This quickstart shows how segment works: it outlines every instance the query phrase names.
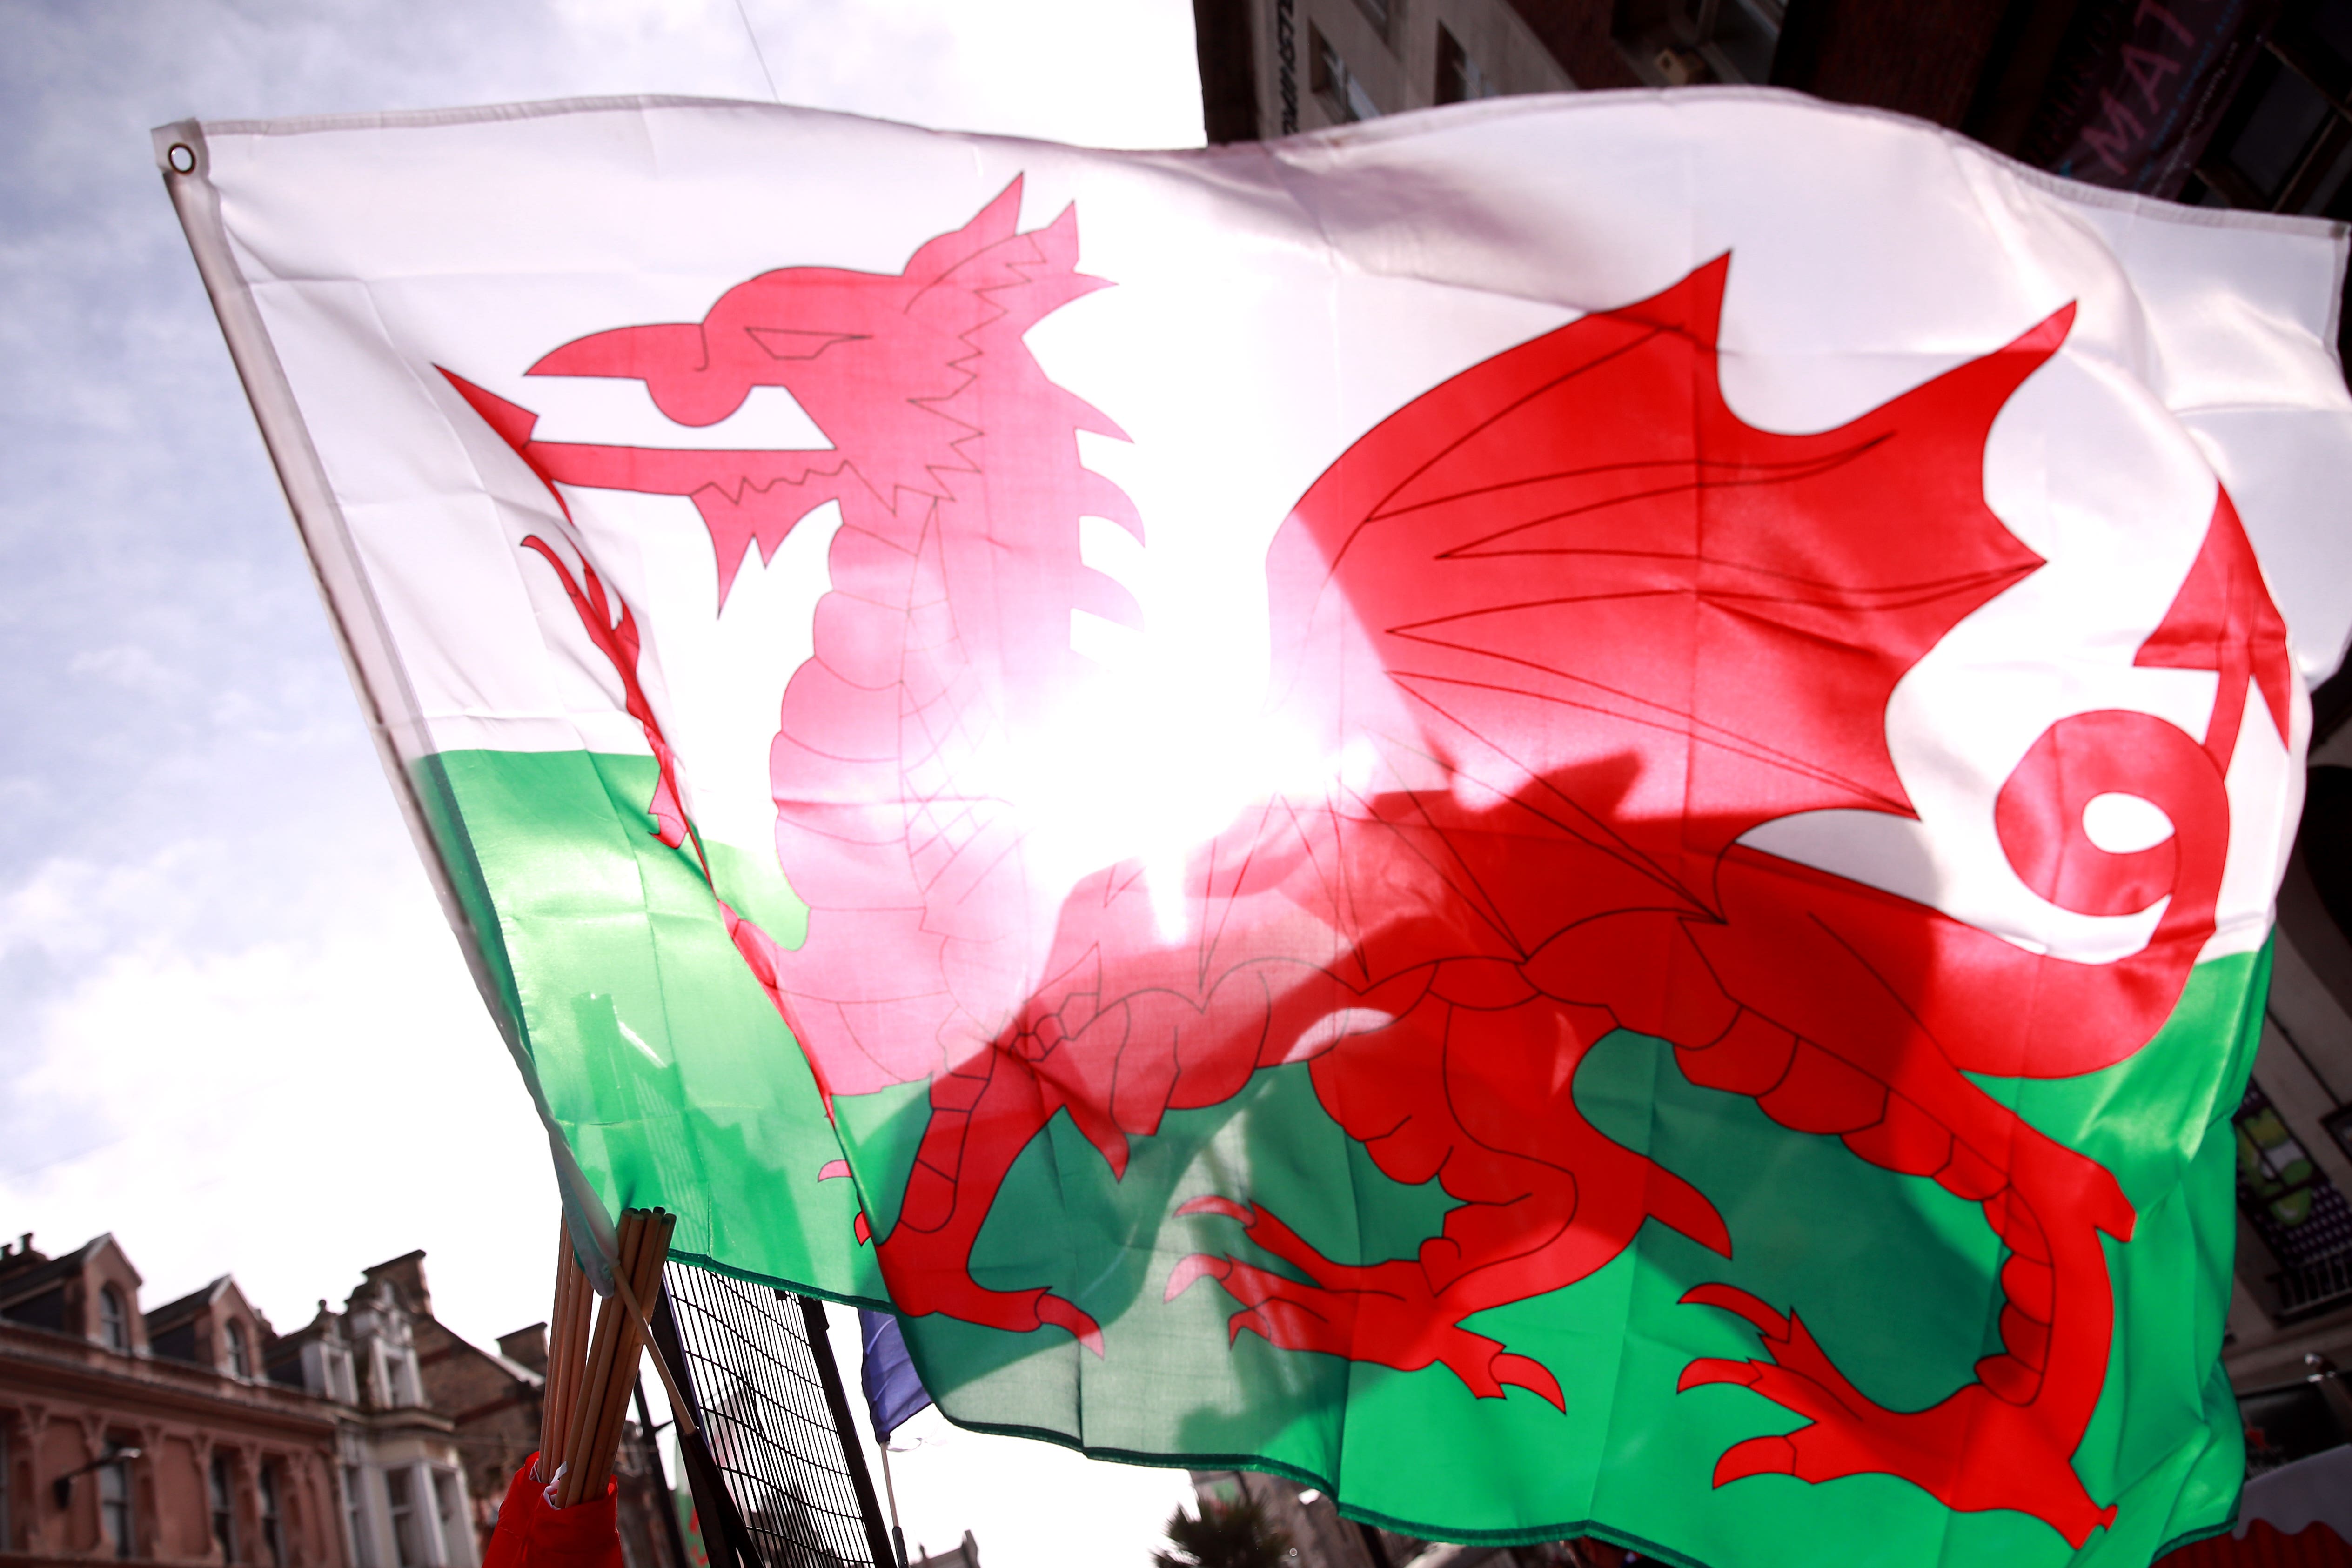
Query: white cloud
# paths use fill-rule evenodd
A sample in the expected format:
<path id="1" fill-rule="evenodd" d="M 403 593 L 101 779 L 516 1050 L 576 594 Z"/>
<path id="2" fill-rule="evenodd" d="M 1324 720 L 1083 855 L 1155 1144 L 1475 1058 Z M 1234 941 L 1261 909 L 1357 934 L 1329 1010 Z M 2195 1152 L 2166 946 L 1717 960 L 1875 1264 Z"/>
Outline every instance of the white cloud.
<path id="1" fill-rule="evenodd" d="M 152 695 L 171 695 L 184 689 L 189 683 L 185 672 L 171 670 L 144 647 L 135 644 L 120 644 L 87 650 L 74 656 L 68 665 L 69 673 L 90 676 L 135 691 Z"/>
<path id="2" fill-rule="evenodd" d="M 228 1271 L 283 1329 L 306 1321 L 316 1297 L 343 1297 L 365 1265 L 426 1246 L 441 1311 L 467 1333 L 489 1336 L 544 1315 L 545 1284 L 511 1262 L 518 1243 L 551 1229 L 556 1199 L 537 1120 L 435 909 L 411 887 L 353 885 L 352 918 L 298 940 L 272 939 L 225 952 L 190 952 L 121 920 L 121 907 L 148 877 L 64 865 L 5 901 L 6 935 L 97 957 L 30 1021 L 36 1047 L 9 1089 L 18 1115 L 32 1123 L 69 1131 L 56 1152 L 27 1169 L 0 1170 L 0 1207 L 53 1252 L 111 1229 L 146 1277 L 149 1307 Z"/>

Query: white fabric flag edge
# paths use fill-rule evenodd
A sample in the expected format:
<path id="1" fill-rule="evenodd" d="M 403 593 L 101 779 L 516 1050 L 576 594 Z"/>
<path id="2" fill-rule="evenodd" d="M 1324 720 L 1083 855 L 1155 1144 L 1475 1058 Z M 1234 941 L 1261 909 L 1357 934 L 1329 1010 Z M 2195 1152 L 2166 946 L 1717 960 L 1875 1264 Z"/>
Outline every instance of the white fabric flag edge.
<path id="1" fill-rule="evenodd" d="M 577 1252 L 600 1295 L 612 1295 L 618 1241 L 616 1226 L 557 1127 L 477 930 L 441 858 L 394 729 L 418 733 L 416 705 L 353 546 L 345 519 L 245 278 L 234 262 L 215 190 L 205 176 L 208 152 L 204 124 L 189 119 L 152 130 L 157 162 L 287 501 L 373 744 L 475 985 L 520 1071 L 547 1135 L 565 1215 Z"/>

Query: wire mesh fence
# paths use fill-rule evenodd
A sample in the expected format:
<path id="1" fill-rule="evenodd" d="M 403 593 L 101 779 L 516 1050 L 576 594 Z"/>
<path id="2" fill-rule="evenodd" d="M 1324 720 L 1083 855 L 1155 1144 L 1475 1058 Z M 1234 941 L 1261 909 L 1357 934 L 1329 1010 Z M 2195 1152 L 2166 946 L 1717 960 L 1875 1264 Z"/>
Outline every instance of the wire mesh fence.
<path id="1" fill-rule="evenodd" d="M 666 1268 L 664 1297 L 654 1327 L 702 1431 L 680 1444 L 714 1568 L 897 1568 L 824 1327 L 824 1304 L 672 1260 Z"/>

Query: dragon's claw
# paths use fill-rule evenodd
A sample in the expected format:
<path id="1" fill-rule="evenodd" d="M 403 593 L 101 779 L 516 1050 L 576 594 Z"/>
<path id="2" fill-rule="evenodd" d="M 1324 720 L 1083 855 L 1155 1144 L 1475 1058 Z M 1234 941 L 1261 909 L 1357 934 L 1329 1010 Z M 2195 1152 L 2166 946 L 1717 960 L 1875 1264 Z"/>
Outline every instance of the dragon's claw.
<path id="1" fill-rule="evenodd" d="M 1764 1436 L 1743 1440 L 1726 1451 L 1718 1459 L 1712 1475 L 1712 1485 L 1717 1489 L 1733 1481 L 1765 1475 L 1798 1475 L 1799 1453 L 1793 1442 L 1786 1436 Z"/>
<path id="2" fill-rule="evenodd" d="M 938 1314 L 1013 1333 L 1028 1333 L 1045 1328 L 1061 1328 L 1098 1356 L 1105 1352 L 1099 1323 L 1089 1314 L 1045 1288 L 1000 1291 L 979 1284 L 951 1250 L 955 1238 L 938 1232 L 920 1232 L 906 1223 L 902 1221 L 877 1247 L 877 1257 L 898 1310 L 906 1316 Z M 942 1267 L 938 1258 L 947 1252 L 950 1261 Z"/>
<path id="3" fill-rule="evenodd" d="M 1171 1272 L 1163 1294 L 1163 1301 L 1172 1301 L 1199 1279 L 1205 1277 L 1223 1280 L 1234 1266 L 1234 1259 L 1194 1253 L 1181 1259 Z"/>
<path id="4" fill-rule="evenodd" d="M 2095 1505 L 2072 1466 L 2072 1440 L 2054 1431 L 2029 1407 L 2001 1400 L 1983 1383 L 1971 1384 L 1923 1411 L 1895 1411 L 1867 1397 L 1842 1373 L 1794 1310 L 1783 1316 L 1744 1289 L 1711 1283 L 1689 1290 L 1682 1300 L 1730 1311 L 1758 1328 L 1765 1354 L 1759 1359 L 1700 1358 L 1683 1368 L 1677 1392 L 1721 1384 L 1746 1388 L 1808 1420 L 1790 1433 L 1755 1436 L 1735 1444 L 1718 1458 L 1712 1483 L 1717 1487 L 1756 1476 L 1784 1475 L 1814 1484 L 1865 1474 L 1887 1474 L 1918 1486 L 1949 1508 L 1965 1511 L 2012 1510 L 2043 1520 L 2079 1550 L 2094 1530 L 2114 1522 L 2116 1509 Z"/>
<path id="5" fill-rule="evenodd" d="M 1687 1363 L 1678 1379 L 1676 1392 L 1683 1393 L 1696 1387 L 1717 1384 L 1754 1387 L 1759 1380 L 1757 1364 L 1751 1362 L 1722 1358 L 1703 1358 Z"/>
<path id="6" fill-rule="evenodd" d="M 1563 1392 L 1556 1377 L 1541 1363 L 1527 1356 L 1498 1351 L 1488 1363 L 1488 1369 L 1497 1384 L 1521 1387 L 1534 1393 L 1564 1414 L 1566 1406 Z"/>
<path id="7" fill-rule="evenodd" d="M 1443 1363 L 1477 1398 L 1503 1398 L 1507 1387 L 1522 1387 L 1564 1412 L 1566 1397 L 1556 1377 L 1539 1363 L 1462 1327 L 1458 1318 L 1468 1314 L 1433 1289 L 1418 1261 L 1394 1260 L 1370 1265 L 1348 1265 L 1328 1259 L 1272 1213 L 1226 1198 L 1209 1196 L 1191 1200 L 1175 1211 L 1181 1215 L 1210 1215 L 1238 1220 L 1252 1242 L 1307 1277 L 1298 1279 L 1224 1255 L 1195 1254 L 1181 1259 L 1170 1276 L 1163 1299 L 1171 1300 L 1202 1278 L 1214 1279 L 1241 1307 L 1228 1318 L 1229 1342 L 1249 1331 L 1277 1348 L 1332 1354 L 1411 1371 Z"/>
<path id="8" fill-rule="evenodd" d="M 1036 1304 L 1036 1316 L 1041 1323 L 1059 1327 L 1069 1332 L 1085 1347 L 1099 1358 L 1105 1354 L 1105 1346 L 1099 1326 L 1093 1317 L 1061 1298 L 1048 1293 L 1042 1293 Z"/>
<path id="9" fill-rule="evenodd" d="M 1679 1299 L 1678 1304 L 1711 1306 L 1743 1318 L 1769 1340 L 1787 1341 L 1791 1320 L 1776 1310 L 1749 1291 L 1723 1283 L 1708 1282 L 1693 1287 Z"/>

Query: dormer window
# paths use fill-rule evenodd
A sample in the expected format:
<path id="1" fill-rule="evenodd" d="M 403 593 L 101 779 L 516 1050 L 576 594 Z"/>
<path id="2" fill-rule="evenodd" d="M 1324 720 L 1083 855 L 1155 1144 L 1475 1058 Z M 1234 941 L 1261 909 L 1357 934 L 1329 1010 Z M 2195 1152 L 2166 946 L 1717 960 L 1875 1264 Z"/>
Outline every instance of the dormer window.
<path id="1" fill-rule="evenodd" d="M 244 1324 L 232 1319 L 226 1326 L 226 1337 L 227 1345 L 228 1369 L 233 1376 L 242 1380 L 249 1380 L 252 1375 L 252 1361 L 248 1341 Z"/>
<path id="2" fill-rule="evenodd" d="M 301 1346 L 300 1356 L 303 1386 L 312 1393 L 348 1405 L 358 1404 L 352 1352 L 340 1340 L 322 1334 Z"/>
<path id="3" fill-rule="evenodd" d="M 374 1364 L 379 1401 L 382 1406 L 393 1408 L 411 1406 L 421 1403 L 414 1352 L 378 1341 L 374 1342 Z"/>
<path id="4" fill-rule="evenodd" d="M 117 1288 L 110 1283 L 102 1286 L 99 1296 L 99 1313 L 101 1342 L 110 1350 L 127 1353 L 131 1348 L 127 1310 L 122 1296 Z"/>

